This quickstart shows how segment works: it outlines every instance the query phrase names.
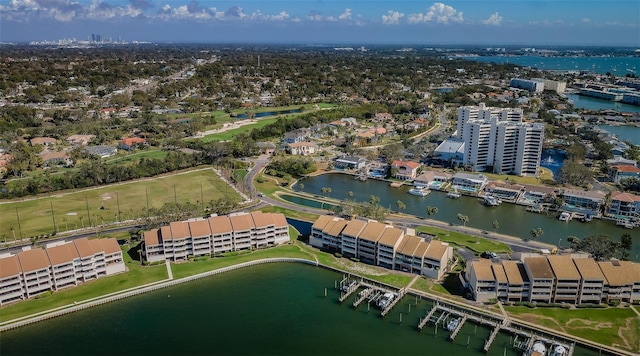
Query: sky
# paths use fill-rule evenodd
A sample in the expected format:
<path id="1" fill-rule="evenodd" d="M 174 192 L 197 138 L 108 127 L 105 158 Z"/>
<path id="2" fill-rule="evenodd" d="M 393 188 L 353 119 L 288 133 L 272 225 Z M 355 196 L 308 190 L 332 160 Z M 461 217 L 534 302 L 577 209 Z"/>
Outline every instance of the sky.
<path id="1" fill-rule="evenodd" d="M 377 44 L 465 45 L 584 45 L 640 47 L 640 0 L 475 0 L 438 2 L 414 0 L 381 1 L 375 0 L 247 0 L 226 1 L 204 0 L 0 0 L 0 42 L 52 41 L 64 38 L 87 39 L 94 33 L 109 38 L 130 41 L 213 43 Z"/>

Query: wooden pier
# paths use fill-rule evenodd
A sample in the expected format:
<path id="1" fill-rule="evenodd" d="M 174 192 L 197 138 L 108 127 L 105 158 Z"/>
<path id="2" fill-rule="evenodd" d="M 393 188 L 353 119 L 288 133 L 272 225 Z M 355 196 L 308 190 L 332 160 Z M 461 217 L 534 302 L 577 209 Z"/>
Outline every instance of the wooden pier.
<path id="1" fill-rule="evenodd" d="M 386 308 L 382 310 L 381 315 L 383 317 L 385 317 L 388 313 L 403 297 L 406 292 L 404 288 L 403 288 L 399 290 L 397 295 L 392 301 Z"/>
<path id="2" fill-rule="evenodd" d="M 356 307 L 360 304 L 372 294 L 375 290 L 376 289 L 370 287 L 360 292 L 355 302 L 354 300 L 353 306 Z"/>
<path id="3" fill-rule="evenodd" d="M 429 322 L 435 313 L 438 309 L 438 302 L 436 302 L 436 303 L 432 308 L 426 315 L 423 319 L 420 320 L 418 327 L 419 330 L 422 330 L 427 323 L 428 322 Z"/>
<path id="4" fill-rule="evenodd" d="M 349 285 L 347 290 L 342 292 L 342 294 L 340 298 L 339 297 L 339 302 L 341 303 L 345 300 L 352 294 L 361 287 L 363 283 L 362 282 L 358 282 L 351 285 Z"/>
<path id="5" fill-rule="evenodd" d="M 458 323 L 458 324 L 455 328 L 451 333 L 449 337 L 450 340 L 454 342 L 455 338 L 459 332 L 462 328 L 463 325 L 466 321 L 468 317 L 466 314 L 464 314 Z"/>
<path id="6" fill-rule="evenodd" d="M 488 339 L 486 341 L 483 347 L 484 352 L 488 352 L 491 346 L 491 345 L 497 336 L 501 329 L 500 326 L 500 324 L 496 324 Z"/>

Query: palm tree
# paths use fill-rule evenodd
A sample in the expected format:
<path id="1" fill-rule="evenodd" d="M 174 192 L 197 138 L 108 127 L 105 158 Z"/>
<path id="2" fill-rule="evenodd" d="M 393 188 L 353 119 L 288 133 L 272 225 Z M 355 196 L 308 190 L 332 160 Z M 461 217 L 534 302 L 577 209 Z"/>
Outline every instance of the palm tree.
<path id="1" fill-rule="evenodd" d="M 322 194 L 325 195 L 329 193 L 330 193 L 331 189 L 332 188 L 326 187 L 322 187 L 321 190 Z"/>
<path id="2" fill-rule="evenodd" d="M 298 186 L 300 191 L 303 191 L 304 189 L 304 185 L 303 183 L 299 183 Z"/>
<path id="3" fill-rule="evenodd" d="M 380 198 L 379 197 L 374 195 L 370 195 L 369 203 L 372 205 L 376 205 L 380 202 Z"/>
<path id="4" fill-rule="evenodd" d="M 459 214 L 461 213 L 457 214 L 457 218 L 462 224 L 463 222 L 463 226 L 466 227 L 466 223 L 469 221 L 469 217 L 467 215 Z"/>
<path id="5" fill-rule="evenodd" d="M 493 229 L 494 229 L 494 233 L 496 232 L 500 225 L 499 224 L 498 220 L 496 220 L 494 219 L 492 223 Z"/>
<path id="6" fill-rule="evenodd" d="M 544 233 L 542 229 L 543 228 L 536 228 L 538 229 L 533 229 L 530 231 L 531 237 L 535 240 L 536 240 Z"/>
<path id="7" fill-rule="evenodd" d="M 396 205 L 399 213 L 406 209 L 406 204 L 400 200 L 399 199 L 396 203 Z"/>
<path id="8" fill-rule="evenodd" d="M 348 192 L 347 194 L 350 199 L 352 199 L 354 195 L 353 191 L 348 191 Z"/>
<path id="9" fill-rule="evenodd" d="M 16 240 L 15 229 L 13 226 L 11 227 L 10 228 L 10 229 L 12 233 L 14 241 Z"/>
<path id="10" fill-rule="evenodd" d="M 438 213 L 439 211 L 440 210 L 436 207 L 428 206 L 426 208 L 426 212 L 429 217 Z"/>
<path id="11" fill-rule="evenodd" d="M 84 215 L 80 215 L 79 218 L 80 221 L 83 229 L 84 229 L 83 216 Z"/>
<path id="12" fill-rule="evenodd" d="M 68 219 L 66 217 L 62 217 L 64 218 L 62 219 L 65 224 L 65 231 L 66 231 L 70 230 L 68 228 Z"/>

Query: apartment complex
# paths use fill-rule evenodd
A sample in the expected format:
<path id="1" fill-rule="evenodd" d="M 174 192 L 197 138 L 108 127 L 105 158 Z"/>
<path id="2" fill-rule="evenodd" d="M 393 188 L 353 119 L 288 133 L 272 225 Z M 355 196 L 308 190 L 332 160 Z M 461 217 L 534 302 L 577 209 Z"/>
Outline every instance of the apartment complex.
<path id="1" fill-rule="evenodd" d="M 640 300 L 640 264 L 631 262 L 617 260 L 600 262 L 581 254 L 544 256 L 523 253 L 520 260 L 502 261 L 497 263 L 485 259 L 468 262 L 465 277 L 475 300 L 484 302 L 494 298 L 503 301 L 519 302 L 562 303 L 576 304 L 589 303 L 607 303 L 612 301 L 633 302 Z"/>
<path id="2" fill-rule="evenodd" d="M 320 216 L 313 224 L 309 241 L 312 246 L 326 250 L 339 252 L 346 257 L 358 259 L 362 262 L 391 269 L 423 275 L 437 280 L 443 277 L 453 256 L 453 248 L 446 243 L 436 240 L 428 242 L 422 238 L 408 234 L 403 230 L 377 221 L 356 219 L 348 220 L 332 216 Z"/>
<path id="3" fill-rule="evenodd" d="M 264 213 L 258 211 L 250 213 L 237 213 L 224 216 L 213 216 L 206 219 L 173 222 L 158 229 L 149 230 L 144 233 L 144 240 L 143 255 L 148 262 L 155 262 L 167 260 L 174 261 L 186 260 L 191 257 L 209 256 L 227 252 L 259 248 L 285 243 L 290 240 L 288 224 L 283 214 Z"/>
<path id="4" fill-rule="evenodd" d="M 544 125 L 537 123 L 522 123 L 523 114 L 521 109 L 507 108 L 488 108 L 482 103 L 478 106 L 466 106 L 458 109 L 457 138 L 464 140 L 464 155 L 462 163 L 470 166 L 477 171 L 489 171 L 499 174 L 514 174 L 524 176 L 534 176 L 538 172 L 544 137 Z"/>
<path id="5" fill-rule="evenodd" d="M 34 249 L 22 251 L 14 255 L 10 255 L 0 258 L 0 305 L 29 298 L 51 290 L 55 291 L 74 286 L 98 278 L 125 271 L 125 267 L 121 249 L 115 239 L 91 239 L 82 238 L 69 242 L 56 243 L 43 249 Z"/>

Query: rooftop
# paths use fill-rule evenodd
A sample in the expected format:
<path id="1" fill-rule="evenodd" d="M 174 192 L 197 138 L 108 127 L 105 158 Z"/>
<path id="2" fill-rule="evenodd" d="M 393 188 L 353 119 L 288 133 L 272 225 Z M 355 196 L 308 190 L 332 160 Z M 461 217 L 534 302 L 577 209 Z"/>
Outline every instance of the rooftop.
<path id="1" fill-rule="evenodd" d="M 546 257 L 530 257 L 524 259 L 524 263 L 528 268 L 533 278 L 548 279 L 553 279 L 554 275 L 552 270 Z"/>

